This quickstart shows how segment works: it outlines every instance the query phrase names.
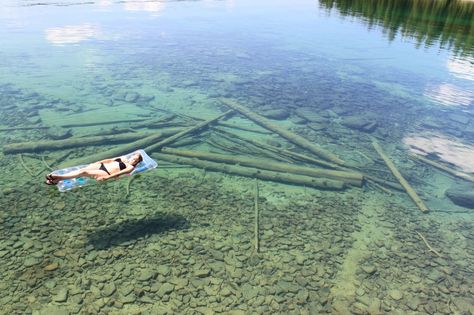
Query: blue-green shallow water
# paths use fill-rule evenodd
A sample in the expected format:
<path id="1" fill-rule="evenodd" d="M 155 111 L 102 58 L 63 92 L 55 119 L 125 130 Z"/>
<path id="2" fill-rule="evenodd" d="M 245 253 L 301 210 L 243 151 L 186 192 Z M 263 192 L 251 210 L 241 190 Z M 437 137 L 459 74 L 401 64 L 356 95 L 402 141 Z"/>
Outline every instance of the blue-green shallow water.
<path id="1" fill-rule="evenodd" d="M 236 314 L 466 314 L 473 313 L 473 184 L 409 157 L 415 152 L 469 177 L 474 171 L 473 2 L 441 1 L 214 1 L 99 1 L 4 1 L 0 10 L 0 134 L 1 153 L 0 270 L 0 305 L 4 314 L 211 314 L 215 313 Z M 371 145 L 374 138 L 432 211 L 422 214 L 406 194 L 368 180 L 362 187 L 349 186 L 341 192 L 259 180 L 260 252 L 254 251 L 254 180 L 160 161 L 159 169 L 139 176 L 86 187 L 62 194 L 42 183 L 48 169 L 128 143 L 73 147 L 8 154 L 9 144 L 78 138 L 85 136 L 155 131 L 165 120 L 182 127 L 197 124 L 191 117 L 209 119 L 228 109 L 221 98 L 232 99 L 339 156 L 357 171 L 393 182 L 397 182 Z M 197 134 L 186 149 L 275 160 L 316 167 L 243 144 L 212 129 Z M 277 136 L 229 128 L 225 130 L 308 155 L 315 155 Z M 228 121 L 237 126 L 265 131 L 251 121 L 236 115 Z"/>

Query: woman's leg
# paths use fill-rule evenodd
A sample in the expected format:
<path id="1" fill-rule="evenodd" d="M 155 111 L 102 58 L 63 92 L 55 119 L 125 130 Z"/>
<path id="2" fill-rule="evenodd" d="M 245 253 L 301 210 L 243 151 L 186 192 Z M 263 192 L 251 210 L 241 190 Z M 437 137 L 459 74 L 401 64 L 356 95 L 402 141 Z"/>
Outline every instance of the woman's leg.
<path id="1" fill-rule="evenodd" d="M 86 177 L 88 172 L 88 171 L 84 169 L 79 169 L 81 170 L 74 171 L 64 174 L 60 175 L 56 174 L 51 174 L 54 181 L 60 181 L 60 180 L 76 178 L 81 177 Z"/>
<path id="2" fill-rule="evenodd" d="M 102 176 L 106 174 L 107 173 L 103 171 L 98 169 L 100 165 L 96 163 L 93 163 L 81 169 L 64 174 L 58 175 L 60 174 L 49 174 L 46 178 L 51 177 L 54 181 L 55 182 L 66 179 L 69 179 L 81 177 L 89 177 L 94 178 Z"/>

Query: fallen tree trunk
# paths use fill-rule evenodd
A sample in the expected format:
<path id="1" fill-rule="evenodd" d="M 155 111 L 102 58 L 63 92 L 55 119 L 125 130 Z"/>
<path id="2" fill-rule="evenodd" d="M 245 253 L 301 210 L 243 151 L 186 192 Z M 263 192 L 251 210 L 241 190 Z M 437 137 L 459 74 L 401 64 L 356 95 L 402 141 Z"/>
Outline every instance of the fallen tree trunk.
<path id="1" fill-rule="evenodd" d="M 272 133 L 266 130 L 260 130 L 248 127 L 240 126 L 236 124 L 224 122 L 219 122 L 218 125 L 229 128 L 234 129 L 236 129 L 250 132 L 262 134 L 270 134 Z"/>
<path id="2" fill-rule="evenodd" d="M 123 155 L 142 148 L 164 137 L 168 137 L 177 133 L 183 129 L 168 129 L 170 130 L 165 130 L 128 144 L 119 146 L 115 148 L 107 150 L 91 155 L 71 160 L 60 164 L 57 168 L 61 169 L 62 168 L 78 165 L 88 164 L 108 158 Z"/>
<path id="3" fill-rule="evenodd" d="M 334 169 L 342 169 L 343 167 L 332 163 L 320 160 L 298 153 L 281 148 L 252 139 L 245 138 L 238 135 L 234 133 L 222 129 L 218 127 L 213 128 L 213 129 L 233 137 L 249 143 L 255 146 L 281 155 L 287 157 L 300 161 L 312 163 L 321 166 Z"/>
<path id="4" fill-rule="evenodd" d="M 168 144 L 169 144 L 186 135 L 203 128 L 216 121 L 232 113 L 233 111 L 234 110 L 230 110 L 214 118 L 205 121 L 200 123 L 197 125 L 190 128 L 184 130 L 176 134 L 157 143 L 146 147 L 145 151 L 146 150 L 150 152 L 161 149 L 163 147 Z"/>
<path id="5" fill-rule="evenodd" d="M 364 173 L 363 175 L 366 180 L 369 180 L 381 185 L 389 187 L 398 191 L 404 192 L 405 190 L 401 185 L 391 181 L 386 180 L 373 176 L 369 175 Z"/>
<path id="6" fill-rule="evenodd" d="M 220 132 L 215 135 L 235 145 L 240 149 L 239 151 L 252 155 L 260 155 L 269 157 L 279 161 L 288 162 L 292 162 L 288 157 L 284 157 L 273 152 L 269 150 L 264 149 L 249 142 L 244 141 L 234 136 L 230 136 L 224 132 Z M 237 154 L 241 154 L 240 152 Z"/>
<path id="7" fill-rule="evenodd" d="M 472 182 L 474 183 L 474 177 L 470 176 L 469 175 L 456 170 L 426 158 L 418 154 L 409 154 L 409 156 L 415 159 L 434 167 L 447 173 L 451 175 L 467 181 Z"/>
<path id="8" fill-rule="evenodd" d="M 290 131 L 273 124 L 270 120 L 251 111 L 245 107 L 230 99 L 222 99 L 223 103 L 244 115 L 258 124 L 278 134 L 284 138 L 297 145 L 309 151 L 326 160 L 330 161 L 339 165 L 343 165 L 345 162 L 333 154 L 314 144 L 308 140 Z"/>
<path id="9" fill-rule="evenodd" d="M 47 129 L 51 127 L 43 126 L 33 126 L 31 127 L 12 127 L 0 128 L 0 132 L 8 131 L 25 130 L 45 129 Z"/>
<path id="10" fill-rule="evenodd" d="M 160 151 L 167 154 L 182 156 L 207 160 L 215 162 L 219 162 L 231 164 L 237 164 L 243 166 L 272 171 L 302 175 L 318 178 L 326 178 L 338 180 L 354 186 L 361 187 L 363 178 L 362 174 L 358 173 L 333 170 L 318 169 L 290 164 L 286 163 L 276 162 L 269 160 L 250 158 L 242 156 L 235 156 L 220 154 L 171 148 L 164 148 Z"/>
<path id="11" fill-rule="evenodd" d="M 105 125 L 127 123 L 142 122 L 148 120 L 145 118 L 139 118 L 135 119 L 118 120 L 112 121 L 114 120 L 97 122 L 87 123 L 75 123 L 63 125 L 59 126 L 63 128 L 79 127 L 83 127 L 96 126 Z"/>
<path id="12" fill-rule="evenodd" d="M 404 178 L 393 163 L 384 152 L 378 143 L 374 140 L 371 142 L 374 148 L 383 160 L 392 173 L 400 183 L 410 197 L 422 212 L 427 212 L 430 211 L 418 195 Z"/>
<path id="13" fill-rule="evenodd" d="M 223 133 L 235 138 L 251 144 L 255 146 L 296 160 L 304 162 L 310 163 L 328 168 L 333 169 L 344 171 L 353 170 L 349 167 L 347 167 L 336 165 L 336 164 L 320 160 L 305 155 L 281 148 L 252 139 L 245 138 L 233 133 L 226 130 L 223 130 L 219 127 L 213 127 L 212 129 Z M 403 187 L 396 183 L 389 181 L 373 176 L 362 173 L 364 178 L 371 180 L 376 183 L 384 185 L 396 190 L 400 191 L 404 191 Z"/>
<path id="14" fill-rule="evenodd" d="M 4 154 L 9 154 L 31 152 L 38 152 L 48 150 L 59 150 L 76 147 L 85 146 L 98 145 L 111 144 L 134 141 L 140 139 L 150 136 L 150 132 L 145 133 L 141 132 L 139 133 L 129 133 L 116 135 L 96 136 L 76 138 L 61 140 L 41 141 L 16 143 L 4 145 L 3 150 Z"/>
<path id="15" fill-rule="evenodd" d="M 309 176 L 289 174 L 271 171 L 261 170 L 254 168 L 231 165 L 200 160 L 195 158 L 188 158 L 159 153 L 153 153 L 152 156 L 157 159 L 179 164 L 190 165 L 210 171 L 216 171 L 230 174 L 237 175 L 265 180 L 291 184 L 302 185 L 315 188 L 329 190 L 341 190 L 345 188 L 345 184 L 341 181 L 329 179 L 314 178 Z"/>

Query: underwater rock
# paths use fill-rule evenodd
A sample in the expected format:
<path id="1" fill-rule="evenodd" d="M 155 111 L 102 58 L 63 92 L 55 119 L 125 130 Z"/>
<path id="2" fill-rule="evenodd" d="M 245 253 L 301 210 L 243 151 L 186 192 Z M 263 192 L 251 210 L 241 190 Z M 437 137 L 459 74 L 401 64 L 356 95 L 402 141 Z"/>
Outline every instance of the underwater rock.
<path id="1" fill-rule="evenodd" d="M 32 118 L 28 119 L 30 125 L 31 124 L 33 125 L 40 124 L 42 120 L 41 119 L 39 116 L 35 116 Z"/>
<path id="2" fill-rule="evenodd" d="M 72 136 L 72 130 L 70 129 L 65 128 L 61 127 L 52 127 L 47 129 L 46 136 L 54 140 L 60 140 L 68 138 Z"/>
<path id="3" fill-rule="evenodd" d="M 169 294 L 174 291 L 174 285 L 173 285 L 169 283 L 164 283 L 160 288 L 157 293 L 157 294 L 160 298 L 164 296 L 165 295 Z"/>
<path id="4" fill-rule="evenodd" d="M 127 92 L 124 97 L 124 101 L 131 103 L 137 101 L 140 96 L 137 92 Z"/>
<path id="5" fill-rule="evenodd" d="M 125 296 L 121 296 L 119 299 L 119 302 L 122 304 L 130 304 L 135 302 L 136 300 L 136 295 L 133 293 L 131 293 Z"/>
<path id="6" fill-rule="evenodd" d="M 350 315 L 351 313 L 348 306 L 343 302 L 339 300 L 337 300 L 332 303 L 333 313 L 343 315 Z"/>
<path id="7" fill-rule="evenodd" d="M 193 80 L 185 80 L 181 82 L 181 86 L 185 88 L 193 87 L 198 86 L 198 82 L 197 82 Z"/>
<path id="8" fill-rule="evenodd" d="M 326 129 L 326 126 L 320 123 L 310 122 L 312 123 L 307 124 L 307 126 L 311 129 L 315 131 L 321 131 Z"/>
<path id="9" fill-rule="evenodd" d="M 368 313 L 366 305 L 360 302 L 356 302 L 352 305 L 351 310 L 352 314 L 361 315 L 363 315 Z"/>
<path id="10" fill-rule="evenodd" d="M 395 300 L 397 301 L 402 299 L 403 297 L 403 293 L 399 290 L 394 289 L 389 292 L 390 297 Z"/>
<path id="11" fill-rule="evenodd" d="M 371 265 L 365 265 L 360 268 L 366 273 L 369 274 L 374 274 L 376 271 L 377 270 L 375 266 Z"/>
<path id="12" fill-rule="evenodd" d="M 108 297 L 112 295 L 116 290 L 116 287 L 114 283 L 112 282 L 110 283 L 105 284 L 101 292 L 104 297 Z"/>
<path id="13" fill-rule="evenodd" d="M 326 121 L 326 119 L 322 117 L 318 114 L 318 109 L 309 107 L 302 107 L 295 110 L 295 114 L 301 118 L 311 122 L 317 122 L 321 123 Z"/>
<path id="14" fill-rule="evenodd" d="M 24 264 L 25 267 L 31 267 L 40 263 L 41 261 L 38 259 L 34 257 L 27 257 L 29 258 L 25 259 Z"/>
<path id="15" fill-rule="evenodd" d="M 68 298 L 68 293 L 69 293 L 67 288 L 60 288 L 52 298 L 53 301 L 58 302 L 65 302 Z"/>
<path id="16" fill-rule="evenodd" d="M 171 271 L 170 267 L 163 265 L 159 266 L 158 266 L 157 270 L 158 274 L 165 276 L 168 276 L 169 275 Z"/>
<path id="17" fill-rule="evenodd" d="M 293 116 L 291 119 L 291 122 L 295 124 L 302 125 L 300 124 L 305 124 L 307 120 L 301 117 L 297 116 Z"/>
<path id="18" fill-rule="evenodd" d="M 201 278 L 203 278 L 209 276 L 210 272 L 210 270 L 208 269 L 200 269 L 195 271 L 195 276 Z"/>
<path id="19" fill-rule="evenodd" d="M 461 314 L 473 314 L 474 312 L 474 298 L 452 297 L 452 301 Z"/>
<path id="20" fill-rule="evenodd" d="M 406 301 L 406 306 L 412 310 L 415 311 L 418 309 L 420 304 L 421 304 L 421 300 L 417 297 L 413 296 L 409 296 L 407 302 Z"/>
<path id="21" fill-rule="evenodd" d="M 69 310 L 64 307 L 66 306 L 61 307 L 57 305 L 52 305 L 52 304 L 44 307 L 39 310 L 33 312 L 33 314 L 38 315 L 69 315 L 70 313 L 70 311 Z"/>
<path id="22" fill-rule="evenodd" d="M 383 314 L 382 310 L 381 312 L 382 306 L 381 300 L 377 299 L 379 298 L 374 298 L 370 303 L 368 307 L 367 312 L 372 315 Z"/>
<path id="23" fill-rule="evenodd" d="M 141 270 L 137 278 L 138 280 L 143 281 L 147 281 L 156 276 L 156 274 L 153 270 L 149 269 L 145 269 Z"/>
<path id="24" fill-rule="evenodd" d="M 44 267 L 44 270 L 47 271 L 53 271 L 58 269 L 59 268 L 59 264 L 56 262 L 54 263 L 52 263 Z"/>
<path id="25" fill-rule="evenodd" d="M 351 108 L 349 107 L 336 107 L 332 108 L 332 110 L 335 114 L 340 115 L 344 115 L 350 112 L 351 110 Z"/>
<path id="26" fill-rule="evenodd" d="M 283 120 L 289 117 L 290 113 L 287 110 L 283 109 L 272 109 L 270 110 L 262 111 L 261 114 L 263 116 L 270 119 L 279 120 Z"/>
<path id="27" fill-rule="evenodd" d="M 445 195 L 456 205 L 468 208 L 474 209 L 474 187 L 466 185 L 466 186 L 457 187 L 453 187 L 447 190 L 446 189 Z"/>
<path id="28" fill-rule="evenodd" d="M 122 284 L 121 288 L 119 293 L 123 296 L 127 296 L 133 292 L 134 288 L 135 287 L 131 284 Z"/>
<path id="29" fill-rule="evenodd" d="M 155 99 L 155 96 L 150 95 L 148 96 L 142 96 L 144 95 L 140 96 L 140 98 L 139 98 L 141 102 L 149 102 Z"/>
<path id="30" fill-rule="evenodd" d="M 371 119 L 364 116 L 351 116 L 343 118 L 341 124 L 351 129 L 353 129 L 361 131 L 370 133 L 374 131 L 375 130 L 377 126 L 377 122 Z"/>

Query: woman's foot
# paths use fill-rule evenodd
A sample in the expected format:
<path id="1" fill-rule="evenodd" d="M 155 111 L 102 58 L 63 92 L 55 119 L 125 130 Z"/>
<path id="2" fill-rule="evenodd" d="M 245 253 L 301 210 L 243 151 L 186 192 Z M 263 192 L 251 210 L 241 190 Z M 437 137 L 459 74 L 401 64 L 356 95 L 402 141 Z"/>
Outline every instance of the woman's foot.
<path id="1" fill-rule="evenodd" d="M 45 183 L 48 185 L 56 185 L 58 182 L 57 178 L 56 180 L 53 174 L 49 174 L 45 176 L 47 177 L 46 178 Z"/>

